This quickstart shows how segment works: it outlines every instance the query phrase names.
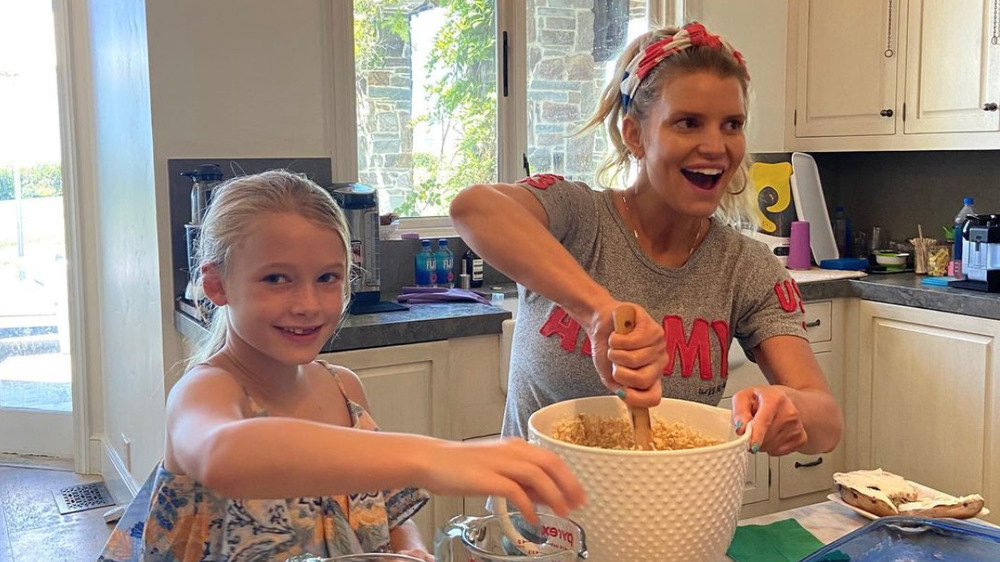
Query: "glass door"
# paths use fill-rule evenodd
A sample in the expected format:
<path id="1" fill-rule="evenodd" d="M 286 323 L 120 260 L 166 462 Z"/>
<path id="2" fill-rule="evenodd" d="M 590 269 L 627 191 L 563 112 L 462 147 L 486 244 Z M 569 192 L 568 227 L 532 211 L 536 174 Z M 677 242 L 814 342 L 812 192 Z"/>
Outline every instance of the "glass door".
<path id="1" fill-rule="evenodd" d="M 67 457 L 73 456 L 71 366 L 69 350 L 68 302 L 55 29 L 52 5 L 48 2 L 1 2 L 0 7 L 0 205 L 0 453 L 25 453 Z"/>

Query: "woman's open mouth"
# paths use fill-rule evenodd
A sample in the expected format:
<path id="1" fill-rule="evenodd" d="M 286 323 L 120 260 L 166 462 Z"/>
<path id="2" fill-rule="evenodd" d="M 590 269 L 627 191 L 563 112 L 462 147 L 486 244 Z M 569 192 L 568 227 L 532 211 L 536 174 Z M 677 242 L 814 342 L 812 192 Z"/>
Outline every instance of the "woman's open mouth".
<path id="1" fill-rule="evenodd" d="M 684 168 L 680 170 L 687 180 L 700 189 L 710 190 L 715 188 L 718 184 L 723 175 L 724 170 L 720 168 Z"/>

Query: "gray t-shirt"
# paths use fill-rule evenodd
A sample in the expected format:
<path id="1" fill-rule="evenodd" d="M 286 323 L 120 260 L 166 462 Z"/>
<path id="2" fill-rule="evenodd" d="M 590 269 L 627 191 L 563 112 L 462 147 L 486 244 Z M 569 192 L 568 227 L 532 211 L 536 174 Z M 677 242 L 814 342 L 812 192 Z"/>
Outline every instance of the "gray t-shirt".
<path id="1" fill-rule="evenodd" d="M 729 347 L 734 336 L 752 360 L 752 349 L 766 339 L 778 335 L 793 335 L 805 338 L 804 307 L 798 286 L 763 244 L 713 220 L 703 241 L 683 266 L 674 268 L 657 265 L 643 251 L 613 205 L 614 191 L 595 191 L 582 183 L 562 180 L 559 176 L 541 175 L 520 182 L 540 201 L 548 215 L 549 229 L 591 277 L 617 299 L 641 304 L 654 319 L 662 319 L 670 362 L 664 370 L 663 396 L 717 405 L 723 395 L 727 379 Z M 539 408 L 566 399 L 611 394 L 602 383 L 592 362 L 590 341 L 582 327 L 553 302 L 519 285 L 519 310 L 513 338 L 509 385 L 502 434 L 527 437 L 527 418 Z"/>

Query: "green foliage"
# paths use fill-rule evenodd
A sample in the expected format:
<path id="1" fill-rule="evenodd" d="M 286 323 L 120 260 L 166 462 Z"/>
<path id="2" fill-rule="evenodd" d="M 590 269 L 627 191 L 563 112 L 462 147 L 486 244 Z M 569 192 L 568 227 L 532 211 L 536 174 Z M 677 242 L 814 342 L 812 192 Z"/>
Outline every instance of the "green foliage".
<path id="1" fill-rule="evenodd" d="M 61 165 L 49 163 L 19 168 L 22 198 L 34 198 L 62 196 L 62 186 Z M 10 200 L 15 198 L 14 185 L 14 167 L 0 167 L 0 200 Z"/>
<path id="2" fill-rule="evenodd" d="M 428 93 L 435 102 L 430 115 L 416 116 L 411 125 L 421 121 L 438 125 L 445 135 L 451 134 L 460 135 L 457 145 L 452 148 L 443 143 L 438 154 L 414 154 L 414 188 L 395 212 L 402 215 L 446 214 L 446 206 L 458 191 L 471 184 L 496 180 L 496 146 L 495 58 L 496 46 L 494 4 L 493 0 L 441 0 L 436 5 L 447 10 L 444 23 L 434 40 L 425 71 L 429 82 Z"/>
<path id="3" fill-rule="evenodd" d="M 428 95 L 433 103 L 429 114 L 412 116 L 409 129 L 420 123 L 438 127 L 445 139 L 436 153 L 413 153 L 413 188 L 394 212 L 404 216 L 439 215 L 446 214 L 448 203 L 459 190 L 470 184 L 496 180 L 496 99 L 495 58 L 496 46 L 494 0 L 438 0 L 430 3 L 432 7 L 446 10 L 444 23 L 434 39 L 425 70 L 428 81 Z M 409 42 L 410 10 L 422 5 L 415 1 L 355 0 L 355 60 L 359 72 L 379 69 L 384 61 L 386 46 L 397 41 Z"/>

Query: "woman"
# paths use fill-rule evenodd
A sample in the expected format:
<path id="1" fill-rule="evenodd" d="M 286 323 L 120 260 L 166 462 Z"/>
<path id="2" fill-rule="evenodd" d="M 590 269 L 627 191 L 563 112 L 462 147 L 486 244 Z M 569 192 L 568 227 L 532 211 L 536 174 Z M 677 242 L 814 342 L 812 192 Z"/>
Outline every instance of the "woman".
<path id="1" fill-rule="evenodd" d="M 804 308 L 796 284 L 762 244 L 739 234 L 733 225 L 751 215 L 752 203 L 746 190 L 745 138 L 749 77 L 741 54 L 699 24 L 648 31 L 627 48 L 588 128 L 604 123 L 615 151 L 602 168 L 602 177 L 614 179 L 634 167 L 634 179 L 626 189 L 597 191 L 554 175 L 533 176 L 515 184 L 474 185 L 462 191 L 452 202 L 451 215 L 458 232 L 479 255 L 520 284 L 520 300 L 503 434 L 524 436 L 531 412 L 556 401 L 615 392 L 629 405 L 653 406 L 664 396 L 718 404 L 726 385 L 728 348 L 734 336 L 771 383 L 739 391 L 733 399 L 733 423 L 741 435 L 752 419 L 751 450 L 780 455 L 796 451 L 812 453 L 832 450 L 840 439 L 843 419 L 805 337 Z M 635 330 L 629 335 L 613 334 L 612 310 L 628 302 L 638 308 Z M 591 359 L 600 377 L 592 376 Z"/>

